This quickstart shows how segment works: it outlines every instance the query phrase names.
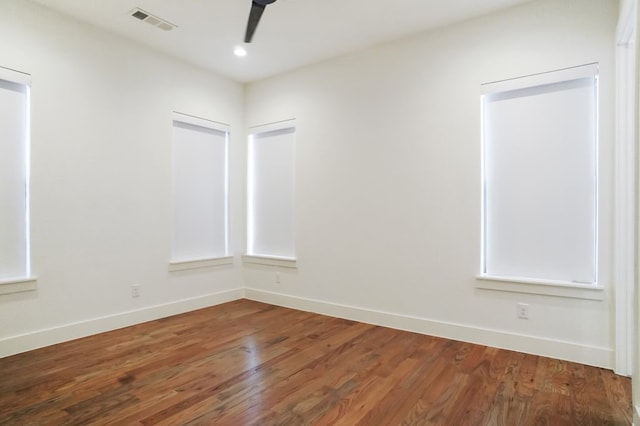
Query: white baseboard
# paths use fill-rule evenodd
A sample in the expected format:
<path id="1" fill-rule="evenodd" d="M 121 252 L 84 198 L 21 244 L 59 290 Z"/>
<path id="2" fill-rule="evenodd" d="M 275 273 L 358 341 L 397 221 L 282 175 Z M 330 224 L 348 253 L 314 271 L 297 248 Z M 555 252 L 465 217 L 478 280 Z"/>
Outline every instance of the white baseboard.
<path id="1" fill-rule="evenodd" d="M 640 426 L 640 405 L 635 405 L 634 415 L 633 424 L 635 426 Z"/>
<path id="2" fill-rule="evenodd" d="M 612 369 L 613 352 L 610 348 L 595 347 L 569 342 L 542 338 L 452 323 L 444 322 L 344 305 L 330 303 L 322 301 L 297 297 L 250 288 L 245 288 L 244 293 L 247 299 L 351 320 L 456 340 L 504 349 L 565 360 L 603 368 Z"/>
<path id="3" fill-rule="evenodd" d="M 169 303 L 87 320 L 63 325 L 25 334 L 0 339 L 0 358 L 87 336 L 109 331 L 153 320 L 187 312 L 236 300 L 243 298 L 243 288 L 231 290 L 177 301 Z"/>
<path id="4" fill-rule="evenodd" d="M 595 347 L 560 341 L 426 319 L 297 297 L 255 289 L 247 288 L 232 290 L 164 304 L 50 328 L 30 333 L 0 339 L 0 358 L 67 341 L 203 308 L 240 299 L 244 297 L 251 300 L 342 318 L 398 329 L 516 351 L 571 361 L 606 368 L 612 369 L 613 351 L 607 348 Z M 635 416 L 640 418 L 640 407 L 635 407 Z"/>

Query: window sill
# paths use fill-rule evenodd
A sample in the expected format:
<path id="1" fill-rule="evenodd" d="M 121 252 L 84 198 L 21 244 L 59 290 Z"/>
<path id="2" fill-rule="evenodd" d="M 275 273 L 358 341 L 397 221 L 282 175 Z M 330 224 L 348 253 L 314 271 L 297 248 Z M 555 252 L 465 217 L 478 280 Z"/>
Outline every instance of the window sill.
<path id="1" fill-rule="evenodd" d="M 605 297 L 604 287 L 591 285 L 549 280 L 540 280 L 512 277 L 505 277 L 480 275 L 476 277 L 476 288 L 488 290 L 523 293 L 560 297 L 602 301 Z"/>
<path id="2" fill-rule="evenodd" d="M 243 257 L 243 262 L 246 263 L 264 265 L 281 267 L 297 269 L 297 262 L 296 258 L 283 257 L 273 256 L 255 255 L 245 254 Z"/>
<path id="3" fill-rule="evenodd" d="M 26 277 L 24 278 L 18 278 L 4 279 L 0 280 L 0 295 L 3 294 L 19 293 L 20 292 L 33 291 L 37 290 L 37 277 Z"/>
<path id="4" fill-rule="evenodd" d="M 168 268 L 170 272 L 187 270 L 204 268 L 220 266 L 233 264 L 233 256 L 226 256 L 226 257 L 198 259 L 183 261 L 176 261 L 170 262 Z"/>

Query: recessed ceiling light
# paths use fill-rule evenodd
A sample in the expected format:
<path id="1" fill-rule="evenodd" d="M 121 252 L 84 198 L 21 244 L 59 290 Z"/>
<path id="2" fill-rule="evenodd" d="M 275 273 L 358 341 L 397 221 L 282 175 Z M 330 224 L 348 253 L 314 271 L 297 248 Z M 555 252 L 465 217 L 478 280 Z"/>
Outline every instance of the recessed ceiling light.
<path id="1" fill-rule="evenodd" d="M 247 53 L 246 49 L 241 46 L 237 46 L 234 50 L 234 54 L 239 57 L 243 57 L 247 55 Z"/>

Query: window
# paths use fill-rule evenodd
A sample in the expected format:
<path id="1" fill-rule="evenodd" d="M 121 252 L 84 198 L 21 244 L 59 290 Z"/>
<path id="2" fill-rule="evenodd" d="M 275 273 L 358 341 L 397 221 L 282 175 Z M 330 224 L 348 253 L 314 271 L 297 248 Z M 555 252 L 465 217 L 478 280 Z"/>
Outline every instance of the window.
<path id="1" fill-rule="evenodd" d="M 288 121 L 252 128 L 249 138 L 248 155 L 248 171 L 247 256 L 245 260 L 291 267 L 295 266 L 295 225 L 294 202 L 295 166 L 295 120 Z"/>
<path id="2" fill-rule="evenodd" d="M 593 64 L 485 85 L 486 93 L 482 96 L 483 152 L 483 253 L 481 277 L 555 285 L 580 286 L 597 286 L 597 131 L 597 65 Z"/>
<path id="3" fill-rule="evenodd" d="M 170 270 L 177 270 L 231 263 L 229 255 L 228 206 L 228 126 L 211 121 L 174 112 L 173 121 L 173 232 Z"/>
<path id="4" fill-rule="evenodd" d="M 18 72 L 0 68 L 0 127 L 1 131 L 0 142 L 0 282 L 0 294 L 35 289 L 35 279 L 31 277 L 29 223 L 29 139 L 30 135 L 29 76 Z"/>

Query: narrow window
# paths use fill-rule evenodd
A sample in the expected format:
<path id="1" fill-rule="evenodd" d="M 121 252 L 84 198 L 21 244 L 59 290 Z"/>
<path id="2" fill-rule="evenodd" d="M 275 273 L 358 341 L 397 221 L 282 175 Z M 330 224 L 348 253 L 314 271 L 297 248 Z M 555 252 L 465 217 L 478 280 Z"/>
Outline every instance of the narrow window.
<path id="1" fill-rule="evenodd" d="M 211 121 L 182 114 L 174 113 L 173 122 L 173 229 L 171 264 L 190 263 L 229 257 L 228 202 L 228 126 Z M 202 263 L 194 266 L 208 266 Z"/>
<path id="2" fill-rule="evenodd" d="M 483 277 L 512 278 L 526 281 L 591 285 L 597 284 L 597 85 L 597 65 L 589 65 L 486 85 L 487 93 L 482 97 L 483 117 L 483 249 L 482 272 Z"/>
<path id="3" fill-rule="evenodd" d="M 280 123 L 253 128 L 249 136 L 248 157 L 248 178 L 247 255 L 293 260 L 296 256 L 295 243 L 295 214 L 294 210 L 295 166 L 295 121 L 289 120 Z"/>
<path id="4" fill-rule="evenodd" d="M 15 72 L 0 68 L 0 210 L 0 283 L 12 283 L 29 280 L 31 273 L 30 257 L 29 216 L 29 119 L 30 116 L 28 76 Z"/>

